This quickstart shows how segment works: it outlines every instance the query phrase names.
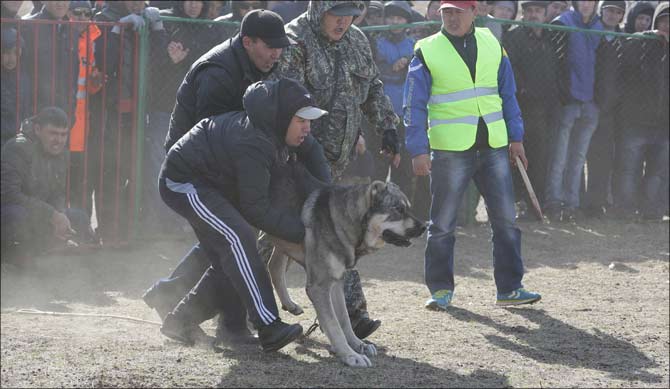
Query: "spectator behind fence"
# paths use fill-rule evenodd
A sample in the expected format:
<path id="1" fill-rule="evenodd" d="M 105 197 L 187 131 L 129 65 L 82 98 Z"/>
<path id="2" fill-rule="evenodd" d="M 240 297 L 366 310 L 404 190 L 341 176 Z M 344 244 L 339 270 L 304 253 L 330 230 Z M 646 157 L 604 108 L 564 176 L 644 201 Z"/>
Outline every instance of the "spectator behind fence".
<path id="1" fill-rule="evenodd" d="M 668 208 L 668 193 L 667 195 L 669 154 L 668 128 L 670 124 L 668 109 L 669 99 L 669 66 L 668 53 L 669 15 L 668 2 L 661 2 L 656 8 L 652 27 L 657 35 L 664 39 L 655 40 L 630 38 L 625 41 L 622 54 L 621 75 L 618 79 L 623 80 L 619 121 L 621 125 L 621 134 L 617 147 L 617 156 L 615 200 L 616 216 L 628 219 L 633 217 L 638 209 L 643 219 L 658 220 Z M 643 163 L 645 163 L 644 176 L 640 179 Z"/>
<path id="2" fill-rule="evenodd" d="M 313 94 L 320 107 L 328 111 L 329 115 L 312 123 L 312 134 L 323 147 L 334 178 L 339 178 L 349 163 L 361 133 L 361 124 L 364 116 L 380 137 L 383 150 L 394 156 L 393 164 L 398 167 L 400 160 L 400 148 L 397 130 L 399 120 L 388 98 L 384 93 L 378 69 L 374 62 L 370 45 L 364 34 L 357 27 L 352 25 L 354 18 L 362 13 L 361 1 L 311 1 L 306 12 L 286 26 L 287 34 L 298 43 L 286 49 L 273 76 L 277 78 L 292 78 L 297 80 Z M 346 303 L 352 326 L 357 335 L 362 338 L 372 333 L 381 325 L 381 321 L 369 319 L 367 304 L 360 283 L 360 278 L 356 270 L 346 270 L 344 277 Z"/>
<path id="3" fill-rule="evenodd" d="M 302 0 L 291 0 L 287 1 L 275 1 L 273 5 L 269 9 L 277 13 L 281 16 L 285 23 L 289 23 L 290 22 L 306 11 L 309 2 Z"/>
<path id="4" fill-rule="evenodd" d="M 518 12 L 518 1 L 494 1 L 492 15 L 494 18 L 510 20 L 516 20 Z M 504 34 L 511 28 L 512 24 L 501 24 L 502 33 L 504 37 Z"/>
<path id="5" fill-rule="evenodd" d="M 550 32 L 545 29 L 518 25 L 504 35 L 503 42 L 514 71 L 517 88 L 517 97 L 521 110 L 525 129 L 524 145 L 529 163 L 528 174 L 533 186 L 538 189 L 539 202 L 543 205 L 543 198 L 541 190 L 545 185 L 548 146 L 555 126 L 560 105 L 558 94 L 558 59 L 551 38 Z M 522 1 L 522 21 L 542 24 L 546 19 L 547 1 Z M 515 192 L 518 202 L 524 197 L 525 190 L 518 178 L 515 182 Z"/>
<path id="6" fill-rule="evenodd" d="M 61 23 L 26 23 L 21 26 L 21 35 L 25 40 L 26 44 L 22 61 L 32 85 L 36 90 L 36 95 L 32 95 L 33 113 L 47 106 L 55 106 L 62 107 L 69 117 L 74 117 L 78 66 L 77 55 L 76 32 L 66 23 L 69 19 L 67 15 L 69 1 L 49 1 L 44 3 L 42 10 L 36 14 L 26 17 L 25 20 L 47 20 Z"/>
<path id="7" fill-rule="evenodd" d="M 167 37 L 157 8 L 146 7 L 144 1 L 123 1 L 121 2 L 106 2 L 105 7 L 93 18 L 97 21 L 106 22 L 114 22 L 118 24 L 101 26 L 102 34 L 95 42 L 95 60 L 98 67 L 103 71 L 106 82 L 102 91 L 89 100 L 94 119 L 91 124 L 90 152 L 97 158 L 88 169 L 95 173 L 95 202 L 99 233 L 104 242 L 111 241 L 126 241 L 129 231 L 126 227 L 128 222 L 129 194 L 131 179 L 132 144 L 134 133 L 133 114 L 137 106 L 135 96 L 137 81 L 137 75 L 135 71 L 137 32 L 141 27 L 146 26 L 149 33 L 150 56 L 153 57 L 155 52 L 165 52 L 167 45 Z"/>
<path id="8" fill-rule="evenodd" d="M 653 15 L 655 10 L 653 5 L 644 1 L 636 1 L 630 9 L 626 18 L 626 22 L 624 28 L 624 33 L 631 33 L 644 32 L 650 30 Z"/>
<path id="9" fill-rule="evenodd" d="M 0 14 L 2 19 L 18 19 L 19 17 L 17 14 L 23 3 L 23 1 L 2 1 L 0 4 Z"/>
<path id="10" fill-rule="evenodd" d="M 383 84 L 384 93 L 390 100 L 396 115 L 402 116 L 403 88 L 407 73 L 408 66 L 414 51 L 415 40 L 409 35 L 406 28 L 386 30 L 376 39 L 377 53 L 375 61 L 379 69 L 379 77 Z M 410 22 L 412 15 L 410 7 L 406 1 L 390 1 L 385 4 L 385 24 L 390 25 L 406 24 Z M 412 178 L 410 157 L 405 156 L 400 165 L 393 174 L 393 180 L 409 197 L 413 203 L 413 191 L 411 187 Z M 387 175 L 388 165 L 382 158 L 377 158 L 378 172 L 374 178 L 382 179 Z M 398 125 L 399 137 L 404 138 L 404 126 Z"/>
<path id="11" fill-rule="evenodd" d="M 169 126 L 171 112 L 174 105 L 175 95 L 184 77 L 193 63 L 210 48 L 205 46 L 206 40 L 204 40 L 208 28 L 206 24 L 183 22 L 171 22 L 165 21 L 164 25 L 167 35 L 168 44 L 166 50 L 152 50 L 150 62 L 153 71 L 149 73 L 150 82 L 148 86 L 147 107 L 147 124 L 144 135 L 144 152 L 143 175 L 146 183 L 143 187 L 142 212 L 143 231 L 172 234 L 179 233 L 181 224 L 174 213 L 161 201 L 155 182 L 165 155 L 164 147 L 165 133 Z M 196 19 L 204 19 L 207 15 L 207 10 L 203 1 L 184 1 L 175 3 L 173 8 L 160 11 L 161 17 L 165 16 Z"/>
<path id="12" fill-rule="evenodd" d="M 586 217 L 602 217 L 610 206 L 612 174 L 614 167 L 615 141 L 618 125 L 616 118 L 619 107 L 620 84 L 622 80 L 618 72 L 623 40 L 622 38 L 610 35 L 604 35 L 601 39 L 596 58 L 595 100 L 600 110 L 598 126 L 591 140 L 587 158 L 587 164 L 588 180 L 585 194 L 581 202 L 583 211 Z M 599 17 L 606 31 L 621 32 L 620 25 L 626 11 L 626 1 L 600 1 L 600 8 Z"/>
<path id="13" fill-rule="evenodd" d="M 550 23 L 564 12 L 568 11 L 570 7 L 569 1 L 547 1 L 547 13 L 545 21 L 546 23 Z"/>
<path id="14" fill-rule="evenodd" d="M 217 25 L 216 28 L 218 29 L 217 36 L 219 38 L 219 42 L 223 42 L 224 40 L 234 36 L 239 32 L 241 22 L 245 15 L 249 12 L 256 9 L 266 9 L 267 1 L 234 1 L 231 5 L 231 12 L 223 16 L 216 18 L 215 21 L 234 22 L 237 24 L 231 24 Z"/>
<path id="15" fill-rule="evenodd" d="M 23 38 L 19 37 L 16 29 L 9 27 L 3 27 L 1 34 L 2 38 L 1 57 L 2 61 L 1 76 L 1 140 L 3 145 L 17 134 L 22 120 L 30 114 L 32 107 L 30 96 L 30 80 L 22 67 L 18 67 L 22 54 L 22 49 L 24 44 Z"/>
<path id="16" fill-rule="evenodd" d="M 1 178 L 2 259 L 20 261 L 41 253 L 51 248 L 63 247 L 68 239 L 78 243 L 95 245 L 96 241 L 90 226 L 90 218 L 84 211 L 68 208 L 66 204 L 66 178 L 68 161 L 67 140 L 70 129 L 67 117 L 64 111 L 56 107 L 45 107 L 38 115 L 27 120 L 22 127 L 22 132 L 9 141 L 2 149 Z"/>
<path id="17" fill-rule="evenodd" d="M 70 190 L 69 200 L 75 207 L 85 209 L 90 212 L 92 208 L 92 197 L 93 187 L 87 176 L 94 177 L 88 171 L 88 163 L 93 160 L 94 156 L 86 152 L 87 147 L 91 113 L 89 109 L 88 99 L 93 95 L 99 92 L 102 87 L 102 74 L 96 65 L 94 54 L 94 42 L 101 34 L 100 29 L 94 24 L 73 24 L 72 27 L 78 42 L 78 62 L 79 66 L 78 73 L 75 115 L 75 121 L 71 130 L 69 143 L 70 157 L 70 176 L 69 180 Z M 74 21 L 90 21 L 92 17 L 92 7 L 90 1 L 71 1 L 68 13 L 70 19 Z M 85 155 L 89 162 L 84 162 Z"/>
<path id="18" fill-rule="evenodd" d="M 562 106 L 559 117 L 559 123 L 552 142 L 545 188 L 545 197 L 546 215 L 552 221 L 573 221 L 579 218 L 579 206 L 581 182 L 586 156 L 592 135 L 598 124 L 598 109 L 594 100 L 596 52 L 601 39 L 600 35 L 583 32 L 557 32 L 554 37 L 554 41 L 560 63 L 559 80 L 559 87 Z M 596 13 L 597 3 L 590 1 L 575 1 L 575 9 L 562 14 L 552 23 L 582 29 L 603 30 L 602 25 Z"/>
<path id="19" fill-rule="evenodd" d="M 478 0 L 477 3 L 477 14 L 476 27 L 487 27 L 500 42 L 502 35 L 502 28 L 501 24 L 490 20 L 488 20 L 492 18 L 491 13 L 493 8 L 492 5 L 492 1 Z"/>

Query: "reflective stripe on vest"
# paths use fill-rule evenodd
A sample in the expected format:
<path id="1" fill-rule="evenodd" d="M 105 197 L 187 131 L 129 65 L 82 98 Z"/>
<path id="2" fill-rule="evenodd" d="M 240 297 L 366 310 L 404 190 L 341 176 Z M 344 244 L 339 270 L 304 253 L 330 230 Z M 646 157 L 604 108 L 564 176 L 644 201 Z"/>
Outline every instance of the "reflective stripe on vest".
<path id="1" fill-rule="evenodd" d="M 475 28 L 475 38 L 477 42 L 477 62 L 474 82 L 466 64 L 446 36 L 441 32 L 419 41 L 416 46 L 421 49 L 425 63 L 432 76 L 431 94 L 428 106 L 429 127 L 428 134 L 431 149 L 461 151 L 469 149 L 475 143 L 478 123 L 480 116 L 487 125 L 489 145 L 494 149 L 508 144 L 507 131 L 502 112 L 502 101 L 498 89 L 498 72 L 502 58 L 502 49 L 496 38 L 485 28 Z"/>

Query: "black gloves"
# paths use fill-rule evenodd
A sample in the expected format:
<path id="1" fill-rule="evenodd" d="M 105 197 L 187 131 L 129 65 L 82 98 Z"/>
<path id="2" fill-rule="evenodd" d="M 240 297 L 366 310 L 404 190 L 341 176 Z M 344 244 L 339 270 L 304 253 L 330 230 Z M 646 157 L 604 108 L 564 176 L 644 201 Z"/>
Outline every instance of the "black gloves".
<path id="1" fill-rule="evenodd" d="M 383 132 L 381 149 L 385 152 L 387 151 L 393 154 L 398 154 L 400 151 L 400 143 L 399 143 L 397 130 L 393 129 L 387 129 Z"/>

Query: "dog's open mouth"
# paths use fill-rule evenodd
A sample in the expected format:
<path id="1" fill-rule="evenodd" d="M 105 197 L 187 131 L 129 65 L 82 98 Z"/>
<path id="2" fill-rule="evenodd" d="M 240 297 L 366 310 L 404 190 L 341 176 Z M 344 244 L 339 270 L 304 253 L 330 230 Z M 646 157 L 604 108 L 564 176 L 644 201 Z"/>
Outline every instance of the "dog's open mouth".
<path id="1" fill-rule="evenodd" d="M 411 245 L 409 238 L 398 234 L 388 229 L 383 231 L 382 236 L 382 240 L 387 243 L 392 244 L 396 246 L 403 247 L 407 247 Z"/>

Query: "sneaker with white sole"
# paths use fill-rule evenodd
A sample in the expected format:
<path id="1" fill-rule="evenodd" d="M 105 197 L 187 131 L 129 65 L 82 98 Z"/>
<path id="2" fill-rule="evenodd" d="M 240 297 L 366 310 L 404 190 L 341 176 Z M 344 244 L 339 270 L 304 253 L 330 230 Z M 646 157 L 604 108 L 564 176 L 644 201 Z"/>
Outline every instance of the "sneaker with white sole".
<path id="1" fill-rule="evenodd" d="M 441 311 L 445 310 L 450 306 L 453 295 L 453 290 L 441 289 L 432 294 L 431 298 L 426 301 L 425 306 L 426 309 Z"/>
<path id="2" fill-rule="evenodd" d="M 541 300 L 541 295 L 537 293 L 527 291 L 523 288 L 519 288 L 509 293 L 498 293 L 497 298 L 496 305 L 501 306 L 510 306 L 526 304 L 532 304 Z"/>

